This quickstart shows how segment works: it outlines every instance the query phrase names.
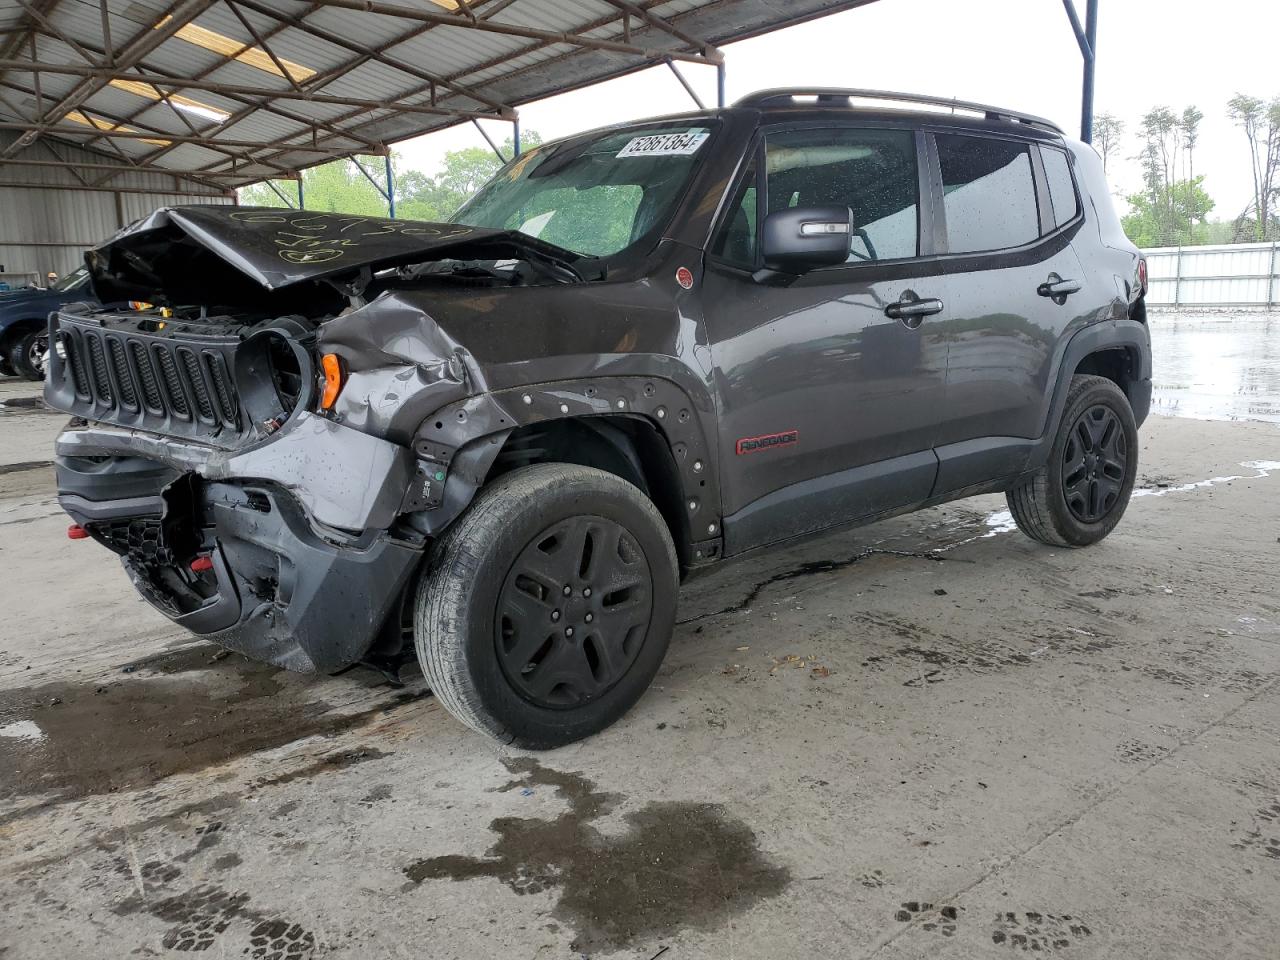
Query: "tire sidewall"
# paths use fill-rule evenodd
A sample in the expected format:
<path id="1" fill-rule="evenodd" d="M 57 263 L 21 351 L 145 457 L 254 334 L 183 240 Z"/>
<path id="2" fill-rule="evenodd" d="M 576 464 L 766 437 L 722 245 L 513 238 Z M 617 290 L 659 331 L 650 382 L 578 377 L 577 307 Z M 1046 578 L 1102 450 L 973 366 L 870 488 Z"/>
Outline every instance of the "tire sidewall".
<path id="1" fill-rule="evenodd" d="M 32 381 L 43 381 L 44 373 L 38 370 L 31 361 L 31 353 L 36 343 L 43 337 L 48 335 L 42 330 L 33 330 L 19 336 L 12 343 L 7 359 L 9 364 L 15 371 L 17 375 Z"/>
<path id="2" fill-rule="evenodd" d="M 458 564 L 453 553 L 463 545 L 454 530 L 428 568 L 426 589 L 457 590 L 463 598 L 454 641 L 463 645 L 465 676 L 480 707 L 517 745 L 537 749 L 563 745 L 604 729 L 630 709 L 650 685 L 666 653 L 674 623 L 677 597 L 678 571 L 667 531 L 655 509 L 648 509 L 640 491 L 617 477 L 587 468 L 575 468 L 574 478 L 544 486 L 504 523 L 473 564 Z M 498 598 L 511 568 L 522 551 L 549 527 L 572 516 L 599 516 L 624 526 L 640 548 L 651 573 L 651 617 L 640 651 L 624 675 L 598 699 L 574 708 L 558 709 L 536 706 L 514 689 L 497 659 L 495 629 Z"/>
<path id="3" fill-rule="evenodd" d="M 1054 525 L 1061 536 L 1074 546 L 1090 545 L 1106 537 L 1121 520 L 1127 508 L 1136 479 L 1138 460 L 1138 433 L 1132 410 L 1124 393 L 1111 381 L 1099 378 L 1074 397 L 1065 410 L 1052 449 L 1048 466 L 1048 505 L 1053 515 Z M 1118 500 L 1109 513 L 1097 522 L 1087 523 L 1080 520 L 1070 511 L 1063 487 L 1063 457 L 1072 427 L 1087 409 L 1102 404 L 1116 413 L 1125 435 L 1127 452 L 1126 471 Z"/>

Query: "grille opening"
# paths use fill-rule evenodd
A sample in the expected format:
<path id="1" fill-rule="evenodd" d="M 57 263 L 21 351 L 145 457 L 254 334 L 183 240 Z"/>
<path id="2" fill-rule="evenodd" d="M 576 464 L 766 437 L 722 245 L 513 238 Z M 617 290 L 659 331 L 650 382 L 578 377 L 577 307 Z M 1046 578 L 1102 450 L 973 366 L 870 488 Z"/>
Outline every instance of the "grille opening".
<path id="1" fill-rule="evenodd" d="M 268 435 L 281 426 L 301 406 L 311 398 L 310 365 L 295 343 L 282 332 L 267 330 L 251 335 L 238 347 L 233 359 L 234 375 L 242 421 L 247 421 L 260 436 Z"/>
<path id="2" fill-rule="evenodd" d="M 281 406 L 285 412 L 291 412 L 298 403 L 302 390 L 302 376 L 297 357 L 289 345 L 281 337 L 271 336 L 269 340 L 267 358 L 274 387 Z"/>

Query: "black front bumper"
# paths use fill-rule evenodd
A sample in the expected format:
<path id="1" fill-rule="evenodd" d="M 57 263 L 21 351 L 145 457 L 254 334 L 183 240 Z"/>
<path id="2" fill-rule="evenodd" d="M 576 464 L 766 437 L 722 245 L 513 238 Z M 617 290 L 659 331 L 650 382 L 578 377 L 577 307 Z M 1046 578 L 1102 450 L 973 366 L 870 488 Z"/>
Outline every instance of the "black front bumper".
<path id="1" fill-rule="evenodd" d="M 400 599 L 422 555 L 421 547 L 401 542 L 381 531 L 340 542 L 317 534 L 297 500 L 282 488 L 271 484 L 207 482 L 140 459 L 114 462 L 110 483 L 104 483 L 104 464 L 81 458 L 59 457 L 56 463 L 60 504 L 100 542 L 118 554 L 135 585 L 149 602 L 180 626 L 253 658 L 296 671 L 336 672 L 364 658 L 390 617 L 400 615 Z M 191 561 L 207 556 L 210 568 L 192 571 Z"/>

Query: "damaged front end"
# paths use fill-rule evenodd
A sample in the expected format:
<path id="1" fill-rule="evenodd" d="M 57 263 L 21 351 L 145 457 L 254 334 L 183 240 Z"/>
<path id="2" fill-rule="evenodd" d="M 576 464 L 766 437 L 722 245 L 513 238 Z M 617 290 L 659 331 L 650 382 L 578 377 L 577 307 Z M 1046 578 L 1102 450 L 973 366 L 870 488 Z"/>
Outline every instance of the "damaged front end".
<path id="1" fill-rule="evenodd" d="M 467 355 L 423 311 L 398 296 L 407 266 L 465 257 L 553 256 L 534 241 L 462 226 L 213 207 L 162 210 L 119 235 L 87 258 L 102 301 L 146 300 L 129 311 L 66 310 L 53 316 L 46 402 L 74 417 L 55 445 L 59 502 L 76 523 L 120 558 L 141 595 L 175 623 L 249 656 L 295 670 L 333 672 L 399 643 L 405 590 L 439 523 L 421 520 L 444 502 L 445 472 L 410 449 L 414 430 L 432 412 L 484 389 Z M 338 358 L 343 382 L 340 404 L 322 405 L 324 353 Z"/>

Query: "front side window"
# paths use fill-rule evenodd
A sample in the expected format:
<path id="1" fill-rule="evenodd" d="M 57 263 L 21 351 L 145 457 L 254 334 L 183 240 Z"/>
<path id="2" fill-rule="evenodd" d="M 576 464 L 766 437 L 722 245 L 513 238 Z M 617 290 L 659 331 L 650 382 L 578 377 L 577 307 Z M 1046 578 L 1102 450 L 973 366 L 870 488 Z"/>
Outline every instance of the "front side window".
<path id="1" fill-rule="evenodd" d="M 936 141 L 942 178 L 949 249 L 952 253 L 991 251 L 1019 246 L 1036 240 L 1040 235 L 1038 209 L 1029 147 L 1024 144 L 992 138 L 950 134 L 936 134 Z"/>
<path id="2" fill-rule="evenodd" d="M 766 145 L 768 213 L 799 206 L 847 206 L 852 210 L 855 230 L 848 259 L 850 263 L 915 257 L 918 249 L 918 180 L 914 133 L 904 130 L 844 129 L 793 130 L 769 136 Z"/>
<path id="3" fill-rule="evenodd" d="M 1076 192 L 1067 156 L 1063 151 L 1054 148 L 1042 147 L 1041 154 L 1056 226 L 1060 227 L 1074 218 L 1078 209 Z"/>
<path id="4" fill-rule="evenodd" d="M 749 268 L 755 265 L 757 252 L 757 221 L 758 161 L 753 157 L 729 206 L 730 213 L 712 250 L 713 253 L 736 265 Z"/>
<path id="5" fill-rule="evenodd" d="M 617 254 L 668 221 L 705 150 L 711 127 L 666 124 L 609 133 L 593 138 L 563 141 L 536 148 L 507 165 L 450 219 L 454 222 L 472 226 L 519 231 L 584 255 L 601 257 Z"/>

